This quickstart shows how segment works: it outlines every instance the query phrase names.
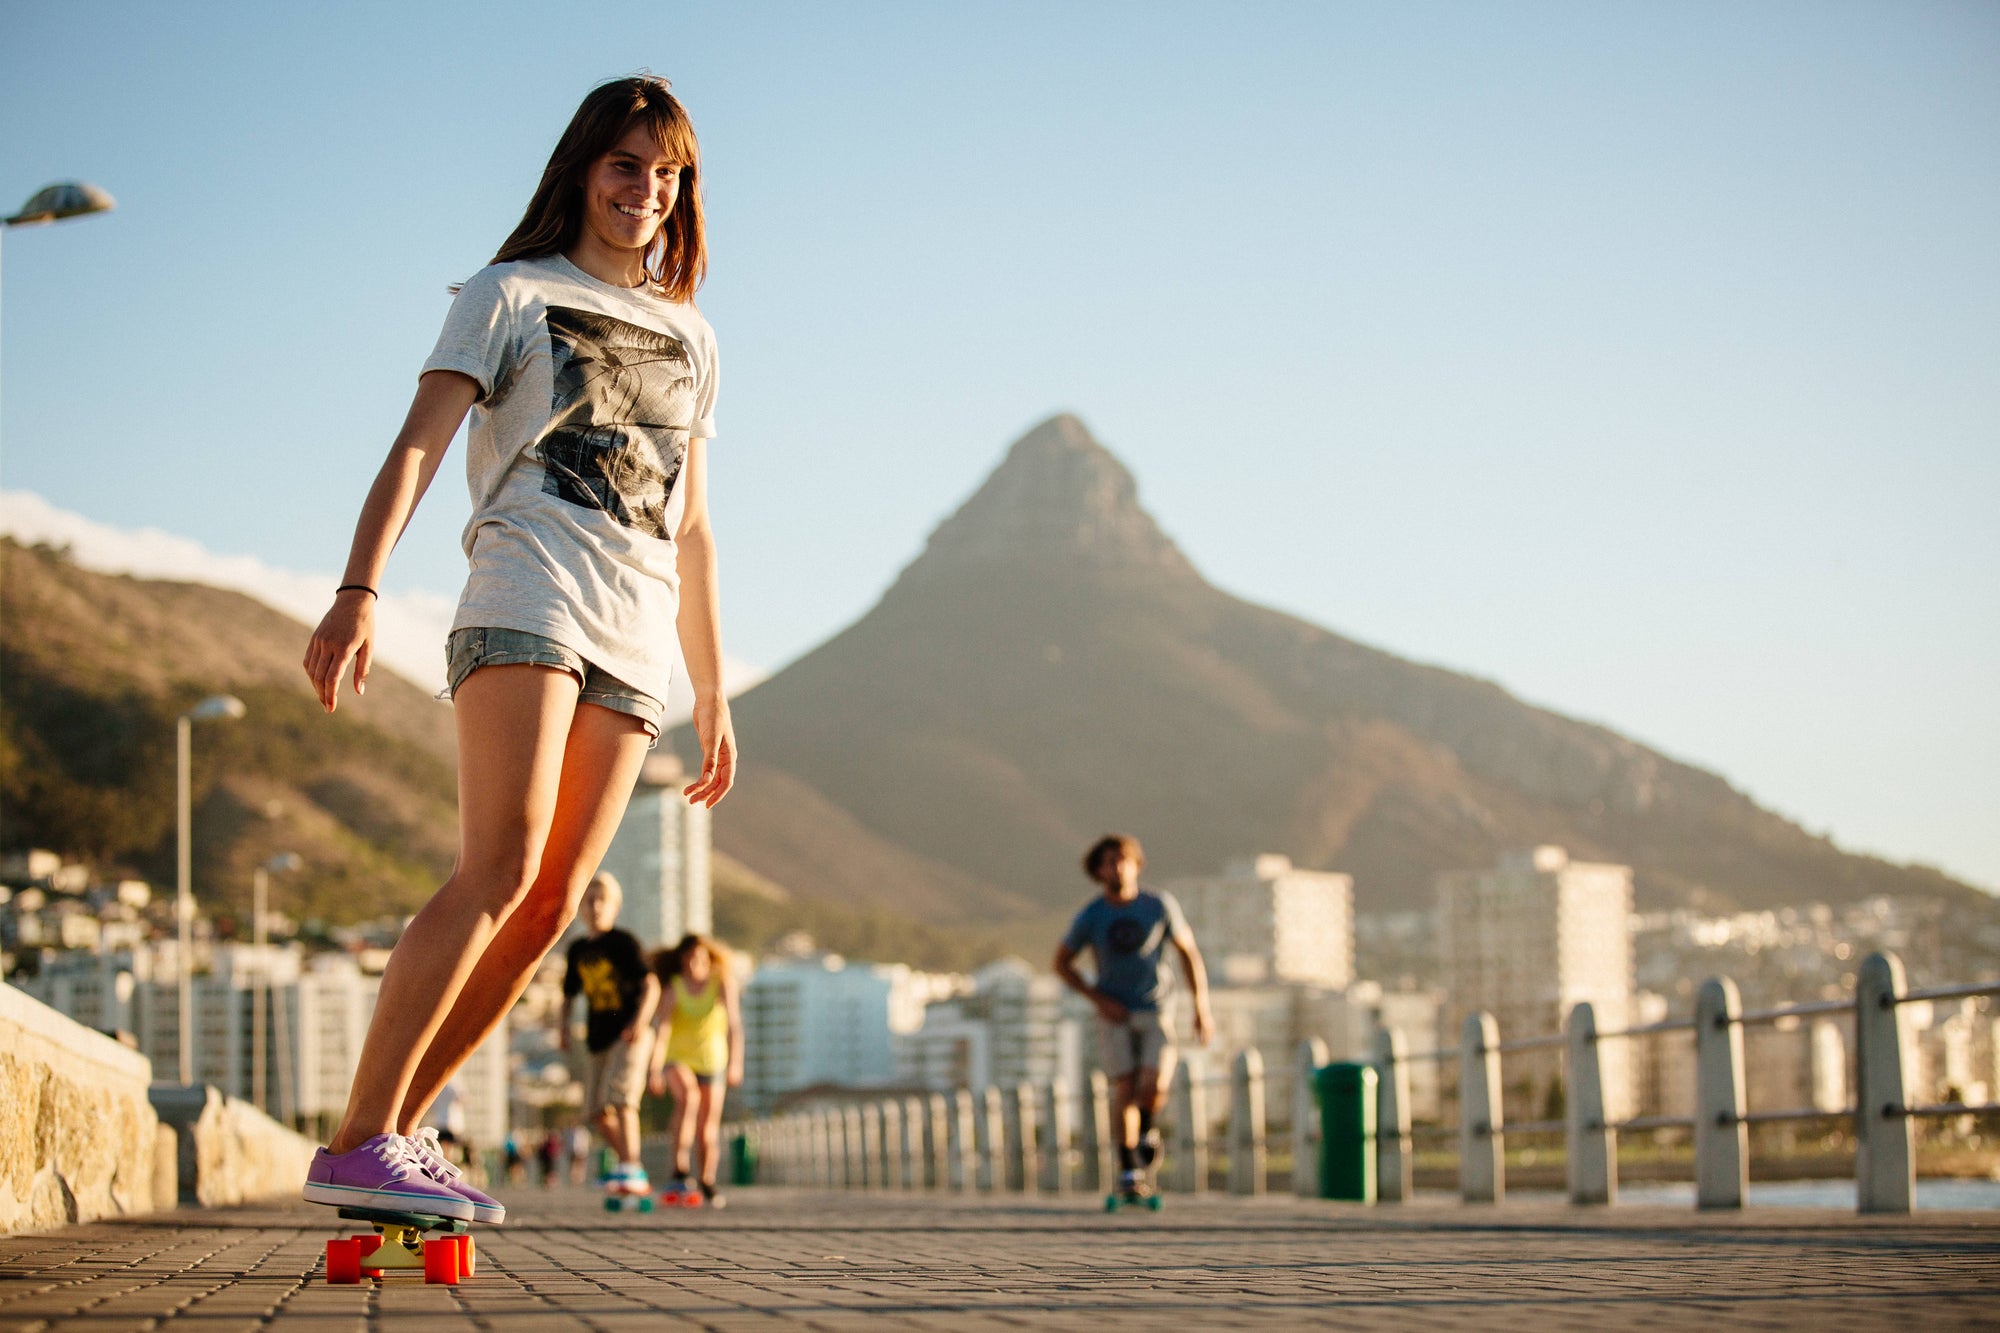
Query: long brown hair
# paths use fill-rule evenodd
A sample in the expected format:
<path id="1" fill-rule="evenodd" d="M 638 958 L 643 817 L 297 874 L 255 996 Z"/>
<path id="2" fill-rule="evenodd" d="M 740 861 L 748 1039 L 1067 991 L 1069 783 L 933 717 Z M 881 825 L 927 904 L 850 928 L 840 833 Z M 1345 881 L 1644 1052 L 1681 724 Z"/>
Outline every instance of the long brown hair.
<path id="1" fill-rule="evenodd" d="M 681 164 L 678 200 L 643 258 L 647 276 L 662 296 L 677 302 L 689 302 L 705 276 L 707 260 L 700 186 L 699 148 L 690 118 L 664 78 L 639 74 L 602 83 L 587 95 L 556 145 L 522 219 L 490 262 L 538 258 L 565 252 L 577 242 L 583 223 L 583 185 L 591 165 L 617 145 L 634 126 L 645 125 L 663 153 Z"/>
<path id="2" fill-rule="evenodd" d="M 729 953 L 712 937 L 690 931 L 674 947 L 659 950 L 653 960 L 653 968 L 663 985 L 682 973 L 682 962 L 694 949 L 699 948 L 707 952 L 710 962 L 710 976 L 721 985 L 728 985 L 734 977 Z"/>

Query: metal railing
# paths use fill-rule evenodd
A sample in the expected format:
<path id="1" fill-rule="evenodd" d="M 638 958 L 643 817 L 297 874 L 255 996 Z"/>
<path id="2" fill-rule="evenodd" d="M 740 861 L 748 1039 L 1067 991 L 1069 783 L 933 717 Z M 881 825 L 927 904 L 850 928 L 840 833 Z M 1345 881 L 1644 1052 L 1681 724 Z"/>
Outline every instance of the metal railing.
<path id="1" fill-rule="evenodd" d="M 1744 1012 L 1735 983 L 1716 977 L 1701 985 L 1693 1017 L 1598 1032 L 1591 1004 L 1574 1005 L 1561 1032 L 1503 1040 L 1490 1013 L 1468 1016 L 1457 1049 L 1410 1053 L 1401 1031 L 1377 1030 L 1370 1058 L 1376 1072 L 1376 1197 L 1391 1203 L 1413 1197 L 1416 1139 L 1457 1138 L 1459 1193 L 1466 1202 L 1497 1202 L 1506 1196 L 1505 1135 L 1563 1134 L 1567 1193 L 1576 1204 L 1610 1204 L 1617 1198 L 1617 1135 L 1664 1129 L 1692 1129 L 1697 1208 L 1741 1208 L 1748 1186 L 1748 1130 L 1752 1125 L 1851 1118 L 1856 1135 L 1857 1206 L 1860 1212 L 1909 1212 L 1914 1190 L 1914 1124 L 1918 1119 L 2000 1112 L 2000 1103 L 1913 1103 L 1909 1090 L 1909 1002 L 2000 996 L 2000 981 L 1910 991 L 1895 956 L 1877 952 L 1862 963 L 1854 997 Z M 1078 1091 L 1026 1084 L 886 1099 L 762 1118 L 747 1124 L 765 1182 L 824 1188 L 1062 1193 L 1110 1188 L 1117 1175 L 1111 1096 L 1105 1075 L 1095 1071 Z M 1312 1077 L 1328 1061 L 1325 1043 L 1310 1037 L 1297 1048 L 1282 1139 L 1267 1107 L 1266 1062 L 1255 1048 L 1238 1052 L 1225 1076 L 1209 1076 L 1186 1060 L 1176 1066 L 1163 1122 L 1168 1141 L 1162 1188 L 1191 1194 L 1207 1190 L 1218 1125 L 1229 1193 L 1262 1195 L 1272 1155 L 1289 1149 L 1292 1191 L 1303 1198 L 1317 1195 L 1320 1119 Z M 1857 1099 L 1849 1108 L 1748 1109 L 1745 1101 L 1744 1028 L 1836 1013 L 1854 1016 Z M 1604 1092 L 1601 1043 L 1689 1033 L 1694 1043 L 1694 1114 L 1608 1117 Z M 1503 1056 L 1539 1050 L 1560 1050 L 1566 1091 L 1563 1118 L 1507 1123 L 1501 1106 Z M 1412 1127 L 1409 1073 L 1413 1063 L 1456 1061 L 1459 1073 L 1456 1124 Z M 1227 1097 L 1227 1115 L 1210 1115 L 1210 1094 Z"/>

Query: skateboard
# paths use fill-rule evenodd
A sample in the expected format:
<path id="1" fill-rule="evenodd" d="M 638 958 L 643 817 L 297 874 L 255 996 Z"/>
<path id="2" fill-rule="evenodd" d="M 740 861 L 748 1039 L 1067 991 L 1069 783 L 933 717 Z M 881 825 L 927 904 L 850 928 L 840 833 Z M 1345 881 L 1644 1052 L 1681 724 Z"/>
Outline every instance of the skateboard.
<path id="1" fill-rule="evenodd" d="M 670 1184 L 659 1194 L 659 1201 L 662 1206 L 668 1208 L 699 1208 L 704 1206 L 704 1197 L 698 1186 L 683 1186 Z"/>
<path id="2" fill-rule="evenodd" d="M 606 1193 L 604 1200 L 604 1209 L 608 1212 L 636 1211 L 642 1213 L 650 1213 L 654 1208 L 654 1200 L 650 1194 L 633 1194 L 621 1192 Z"/>
<path id="3" fill-rule="evenodd" d="M 1115 1190 L 1105 1197 L 1105 1212 L 1115 1212 L 1122 1208 L 1142 1207 L 1149 1211 L 1159 1212 L 1162 1207 L 1161 1197 L 1149 1184 L 1143 1182 L 1129 1190 Z"/>
<path id="4" fill-rule="evenodd" d="M 1153 1152 L 1147 1155 L 1137 1177 L 1131 1185 L 1114 1188 L 1105 1198 L 1105 1212 L 1115 1212 L 1122 1208 L 1142 1208 L 1156 1212 L 1162 1209 L 1162 1201 L 1154 1180 L 1154 1168 L 1158 1162 L 1157 1144 Z"/>
<path id="5" fill-rule="evenodd" d="M 374 1232 L 329 1240 L 326 1249 L 326 1281 L 331 1284 L 358 1284 L 366 1277 L 421 1272 L 426 1284 L 455 1284 L 474 1275 L 477 1255 L 468 1222 L 420 1213 L 343 1207 L 338 1210 L 339 1219 L 370 1224 Z M 425 1240 L 424 1233 L 434 1231 L 442 1234 Z"/>

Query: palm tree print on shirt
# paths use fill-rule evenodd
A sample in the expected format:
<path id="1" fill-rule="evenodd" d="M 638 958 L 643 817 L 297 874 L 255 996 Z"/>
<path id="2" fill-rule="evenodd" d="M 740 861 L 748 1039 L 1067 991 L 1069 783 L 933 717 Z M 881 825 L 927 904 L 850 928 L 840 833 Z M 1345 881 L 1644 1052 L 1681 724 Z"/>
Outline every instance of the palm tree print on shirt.
<path id="1" fill-rule="evenodd" d="M 689 425 L 694 417 L 694 373 L 685 345 L 676 337 L 593 312 L 550 305 L 545 312 L 554 365 L 551 427 L 540 444 L 545 471 L 543 490 L 567 502 L 606 513 L 621 524 L 659 538 L 671 539 L 665 514 L 685 458 Z"/>

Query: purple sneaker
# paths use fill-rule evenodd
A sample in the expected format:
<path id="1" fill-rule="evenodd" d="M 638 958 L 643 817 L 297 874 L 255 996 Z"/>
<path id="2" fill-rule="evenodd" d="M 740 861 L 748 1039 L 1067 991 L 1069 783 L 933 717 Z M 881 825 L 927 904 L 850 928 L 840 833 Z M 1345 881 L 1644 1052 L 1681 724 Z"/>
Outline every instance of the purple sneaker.
<path id="1" fill-rule="evenodd" d="M 461 1169 L 442 1152 L 437 1128 L 426 1126 L 420 1128 L 415 1136 L 406 1136 L 405 1141 L 428 1176 L 471 1202 L 475 1210 L 473 1220 L 485 1224 L 500 1224 L 504 1222 L 505 1206 L 463 1180 Z"/>
<path id="2" fill-rule="evenodd" d="M 322 1148 L 314 1156 L 303 1191 L 305 1201 L 330 1205 L 425 1214 L 470 1222 L 476 1216 L 474 1204 L 458 1192 L 429 1178 L 407 1140 L 391 1132 L 375 1135 L 347 1153 L 335 1155 Z"/>

